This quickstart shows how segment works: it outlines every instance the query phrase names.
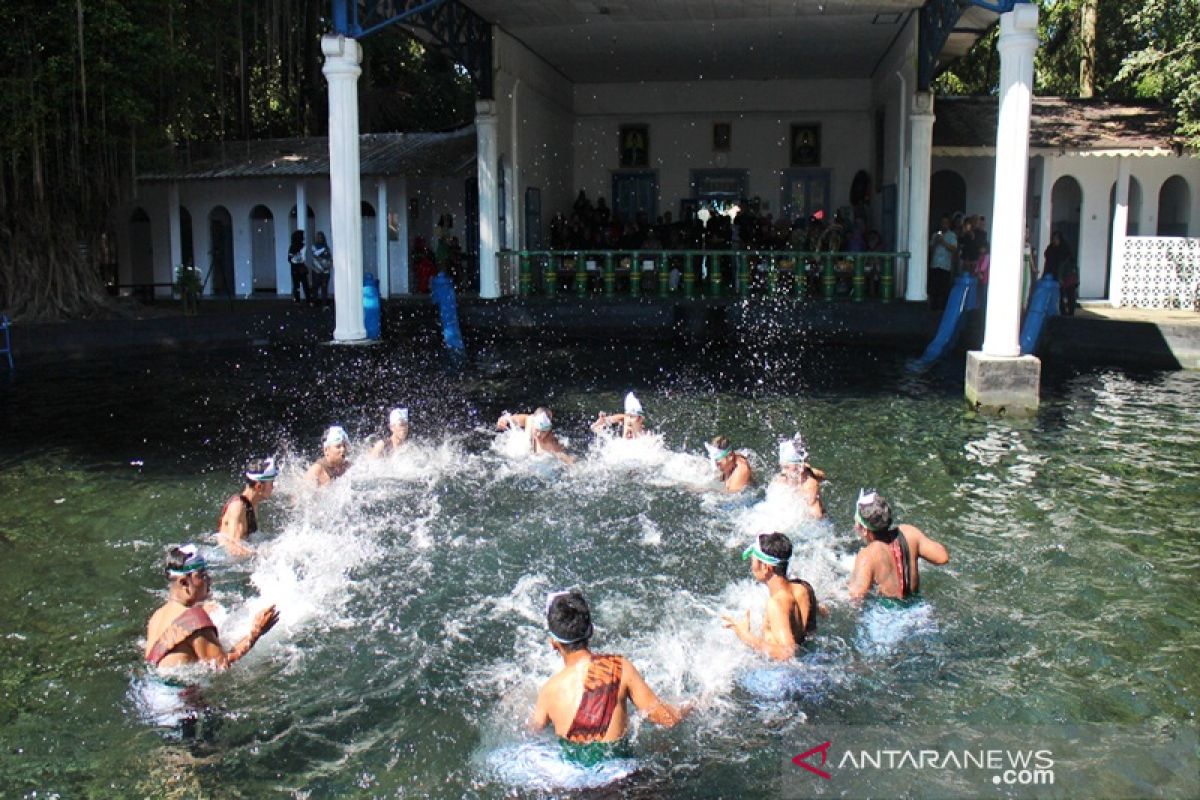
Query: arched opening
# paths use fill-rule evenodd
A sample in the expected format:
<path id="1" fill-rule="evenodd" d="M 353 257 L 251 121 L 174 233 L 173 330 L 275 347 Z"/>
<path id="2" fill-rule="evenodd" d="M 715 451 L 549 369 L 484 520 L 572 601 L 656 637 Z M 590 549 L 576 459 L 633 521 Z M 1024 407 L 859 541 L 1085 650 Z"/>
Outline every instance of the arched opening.
<path id="1" fill-rule="evenodd" d="M 369 273 L 378 277 L 377 238 L 376 210 L 371 204 L 365 201 L 361 201 L 361 219 L 363 256 L 362 261 L 364 274 Z"/>
<path id="2" fill-rule="evenodd" d="M 259 204 L 250 211 L 249 217 L 251 241 L 252 292 L 273 293 L 277 292 L 275 227 L 273 214 L 267 206 Z"/>
<path id="3" fill-rule="evenodd" d="M 181 257 L 182 263 L 192 266 L 195 265 L 193 232 L 191 215 L 187 208 L 181 205 L 179 208 L 179 223 L 181 247 Z"/>
<path id="4" fill-rule="evenodd" d="M 940 170 L 932 175 L 930 180 L 929 235 L 938 228 L 942 215 L 952 217 L 956 212 L 965 211 L 966 201 L 966 182 L 960 174 L 952 170 Z"/>
<path id="5" fill-rule="evenodd" d="M 154 283 L 154 260 L 152 231 L 150 219 L 144 209 L 138 207 L 133 210 L 130 219 L 130 261 L 131 267 L 130 284 L 145 286 Z"/>
<path id="6" fill-rule="evenodd" d="M 233 229 L 231 213 L 223 206 L 216 206 L 208 215 L 210 235 L 210 262 L 209 273 L 213 294 L 232 297 L 235 289 L 233 246 Z"/>
<path id="7" fill-rule="evenodd" d="M 1058 231 L 1061 235 L 1064 243 L 1073 254 L 1078 254 L 1081 209 L 1083 197 L 1080 185 L 1076 179 L 1070 176 L 1063 176 L 1056 181 L 1052 189 L 1051 198 L 1051 232 Z"/>
<path id="8" fill-rule="evenodd" d="M 1157 236 L 1187 237 L 1190 217 L 1190 189 L 1185 179 L 1176 175 L 1165 181 L 1159 191 Z"/>

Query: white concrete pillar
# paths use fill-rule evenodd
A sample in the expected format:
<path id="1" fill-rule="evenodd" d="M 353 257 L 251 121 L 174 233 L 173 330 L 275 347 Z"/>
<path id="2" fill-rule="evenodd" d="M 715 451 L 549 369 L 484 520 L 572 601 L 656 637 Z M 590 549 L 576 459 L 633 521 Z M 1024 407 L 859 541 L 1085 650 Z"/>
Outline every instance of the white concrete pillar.
<path id="1" fill-rule="evenodd" d="M 361 201 L 357 80 L 361 72 L 361 46 L 352 38 L 329 34 L 322 37 L 322 51 L 326 59 L 322 70 L 329 83 L 329 119 L 331 231 L 330 241 L 333 258 L 333 279 L 335 290 L 335 321 L 334 340 L 342 343 L 366 340 L 362 296 L 363 271 L 362 260 Z M 306 209 L 298 209 L 298 215 L 305 215 Z"/>
<path id="2" fill-rule="evenodd" d="M 376 259 L 381 298 L 387 298 L 390 293 L 390 272 L 388 254 L 388 193 L 386 179 L 380 178 L 376 185 Z"/>
<path id="3" fill-rule="evenodd" d="M 1026 219 L 1025 214 L 1027 192 L 1029 139 L 1034 57 L 1038 43 L 1038 7 L 1032 4 L 1018 4 L 1013 11 L 1001 15 L 998 47 L 1001 63 L 995 175 L 990 244 L 991 259 L 983 349 L 984 356 L 1015 357 L 1020 355 L 1021 290 Z"/>
<path id="4" fill-rule="evenodd" d="M 928 92 L 916 92 L 913 98 L 912 112 L 910 116 L 911 145 L 908 215 L 908 249 L 910 254 L 905 295 L 905 300 L 918 302 L 927 300 L 929 209 L 933 126 L 935 118 L 933 112 L 933 95 Z"/>
<path id="5" fill-rule="evenodd" d="M 1127 157 L 1118 156 L 1118 171 L 1115 192 L 1112 227 L 1111 256 L 1111 269 L 1109 287 L 1110 304 L 1115 308 L 1122 305 L 1124 297 L 1124 285 L 1125 279 L 1124 258 L 1129 209 L 1130 162 Z"/>
<path id="6" fill-rule="evenodd" d="M 308 206 L 306 184 L 304 180 L 299 180 L 295 187 L 295 201 L 297 216 L 297 229 L 305 233 L 305 237 L 306 245 L 309 241 L 310 232 L 307 229 L 307 210 Z M 289 224 L 285 220 L 285 225 Z"/>
<path id="7" fill-rule="evenodd" d="M 178 184 L 173 181 L 168 185 L 167 195 L 168 230 L 170 267 L 171 281 L 175 280 L 175 272 L 179 265 L 183 263 L 180 221 L 180 201 Z"/>
<path id="8" fill-rule="evenodd" d="M 498 135 L 495 102 L 491 100 L 481 100 L 476 102 L 477 167 L 478 181 L 480 297 L 487 299 L 499 298 L 500 294 L 499 275 L 496 254 L 498 243 Z"/>
<path id="9" fill-rule="evenodd" d="M 391 268 L 393 276 L 392 284 L 397 294 L 407 294 L 411 292 L 409 276 L 410 271 L 409 256 L 409 209 L 408 183 L 406 177 L 402 176 L 396 180 L 397 208 L 397 220 L 398 224 L 397 241 L 389 244 L 389 249 L 394 249 L 391 261 Z"/>

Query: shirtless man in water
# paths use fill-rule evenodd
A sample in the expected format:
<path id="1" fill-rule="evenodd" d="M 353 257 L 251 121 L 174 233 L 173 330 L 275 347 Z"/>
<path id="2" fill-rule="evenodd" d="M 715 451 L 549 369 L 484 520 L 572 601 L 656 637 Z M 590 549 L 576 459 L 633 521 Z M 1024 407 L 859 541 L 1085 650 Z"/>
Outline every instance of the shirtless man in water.
<path id="1" fill-rule="evenodd" d="M 319 486 L 327 485 L 344 474 L 351 464 L 346 458 L 349 440 L 345 430 L 339 426 L 332 426 L 326 431 L 323 441 L 323 456 L 311 465 L 305 474 L 305 478 Z"/>
<path id="2" fill-rule="evenodd" d="M 552 432 L 552 412 L 547 408 L 539 407 L 531 414 L 512 414 L 505 411 L 497 421 L 497 428 L 502 431 L 517 428 L 525 430 L 528 435 L 531 449 L 534 454 L 551 454 L 566 464 L 572 464 L 574 459 L 565 449 Z"/>
<path id="3" fill-rule="evenodd" d="M 743 560 L 750 560 L 751 572 L 755 579 L 766 585 L 769 595 L 763 621 L 761 637 L 750 632 L 750 611 L 741 619 L 726 615 L 722 616 L 724 626 L 733 630 L 742 642 L 775 660 L 785 661 L 794 657 L 797 649 L 816 628 L 816 616 L 828 613 L 818 603 L 812 585 L 801 579 L 790 580 L 786 575 L 793 548 L 788 537 L 780 533 L 767 533 L 758 535 L 755 542 L 743 552 Z"/>
<path id="4" fill-rule="evenodd" d="M 247 543 L 249 537 L 258 531 L 257 515 L 259 503 L 271 496 L 278 472 L 273 458 L 251 460 L 244 471 L 244 487 L 240 493 L 232 496 L 226 501 L 218 520 L 218 541 L 231 556 L 240 557 L 252 555 L 254 551 Z"/>
<path id="5" fill-rule="evenodd" d="M 782 442 L 779 447 L 780 474 L 772 480 L 772 486 L 780 485 L 790 488 L 806 507 L 813 519 L 820 519 L 824 517 L 824 509 L 820 494 L 820 484 L 825 478 L 825 474 L 822 470 L 812 467 L 808 460 L 809 456 L 801 438 L 798 436 L 793 439 Z"/>
<path id="6" fill-rule="evenodd" d="M 558 736 L 572 743 L 580 744 L 616 742 L 625 735 L 628 725 L 627 701 L 631 701 L 652 722 L 667 728 L 675 725 L 691 710 L 686 706 L 678 708 L 659 699 L 631 662 L 623 656 L 594 654 L 588 647 L 594 631 L 588 604 L 580 591 L 557 592 L 549 597 L 547 613 L 547 626 L 551 645 L 562 657 L 564 665 L 540 690 L 529 724 L 530 729 L 536 733 L 551 723 Z"/>
<path id="7" fill-rule="evenodd" d="M 599 433 L 611 426 L 620 425 L 623 439 L 634 439 L 650 432 L 644 428 L 644 413 L 642 405 L 632 391 L 625 396 L 624 407 L 624 413 L 609 415 L 601 411 L 596 421 L 591 425 L 592 432 Z"/>
<path id="8" fill-rule="evenodd" d="M 949 562 L 949 553 L 946 547 L 924 534 L 920 529 L 908 524 L 893 525 L 892 511 L 888 502 L 874 491 L 862 491 L 856 503 L 855 516 L 855 529 L 866 543 L 856 556 L 849 584 L 850 599 L 861 601 L 874 586 L 882 597 L 902 599 L 918 594 L 920 586 L 918 560 L 923 559 L 935 565 L 943 565 Z"/>
<path id="9" fill-rule="evenodd" d="M 370 458 L 379 458 L 397 453 L 404 447 L 408 440 L 410 429 L 408 408 L 393 408 L 389 414 L 389 437 L 376 443 L 371 449 L 369 454 Z"/>
<path id="10" fill-rule="evenodd" d="M 720 472 L 720 478 L 724 485 L 727 493 L 736 493 L 742 491 L 751 483 L 753 477 L 750 465 L 746 457 L 734 451 L 728 439 L 723 436 L 717 436 L 709 443 L 704 444 L 706 451 L 710 459 Z"/>
<path id="11" fill-rule="evenodd" d="M 171 548 L 168 554 L 165 567 L 169 585 L 169 599 L 149 620 L 146 637 L 145 658 L 152 666 L 171 667 L 204 661 L 222 670 L 244 657 L 261 637 L 277 623 L 279 615 L 274 605 L 260 611 L 255 617 L 250 633 L 227 652 L 220 643 L 216 626 L 209 617 L 204 601 L 210 596 L 211 579 L 206 562 L 193 544 Z"/>

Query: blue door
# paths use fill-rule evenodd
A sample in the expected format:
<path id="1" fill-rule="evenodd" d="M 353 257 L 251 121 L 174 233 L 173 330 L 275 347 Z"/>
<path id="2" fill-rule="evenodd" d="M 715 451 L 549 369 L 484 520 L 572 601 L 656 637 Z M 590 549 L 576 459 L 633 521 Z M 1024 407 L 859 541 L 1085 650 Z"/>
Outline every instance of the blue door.
<path id="1" fill-rule="evenodd" d="M 832 220 L 832 209 L 830 209 L 830 171 L 826 169 L 789 169 L 784 172 L 784 178 L 781 207 L 781 215 L 788 219 L 799 219 L 806 221 L 818 211 L 824 211 L 826 220 Z"/>
<path id="2" fill-rule="evenodd" d="M 642 172 L 614 172 L 612 182 L 612 209 L 614 217 L 624 223 L 633 222 L 641 211 L 649 222 L 654 223 L 656 218 L 658 189 L 657 174 L 652 170 Z"/>

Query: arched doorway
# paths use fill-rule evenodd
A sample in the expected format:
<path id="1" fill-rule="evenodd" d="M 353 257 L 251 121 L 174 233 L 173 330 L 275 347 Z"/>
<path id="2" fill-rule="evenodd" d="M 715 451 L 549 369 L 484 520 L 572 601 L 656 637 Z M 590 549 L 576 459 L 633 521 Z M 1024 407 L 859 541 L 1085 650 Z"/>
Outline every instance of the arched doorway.
<path id="1" fill-rule="evenodd" d="M 1178 174 L 1165 181 L 1159 191 L 1157 236 L 1187 237 L 1191 211 L 1190 190 L 1186 180 Z"/>
<path id="2" fill-rule="evenodd" d="M 138 207 L 133 210 L 130 219 L 130 262 L 131 266 L 130 283 L 136 286 L 140 285 L 144 286 L 154 283 L 154 264 L 153 241 L 150 218 L 143 208 Z"/>
<path id="3" fill-rule="evenodd" d="M 191 215 L 187 208 L 181 205 L 179 208 L 179 218 L 181 249 L 181 259 L 183 263 L 191 266 L 195 265 L 193 232 Z"/>
<path id="4" fill-rule="evenodd" d="M 214 295 L 232 296 L 235 290 L 233 247 L 233 229 L 231 213 L 223 206 L 214 207 L 208 216 L 210 235 L 210 258 L 209 277 Z"/>
<path id="5" fill-rule="evenodd" d="M 1056 231 L 1060 233 L 1064 242 L 1073 254 L 1078 254 L 1080 224 L 1083 195 L 1079 182 L 1073 176 L 1063 176 L 1056 181 L 1052 189 L 1050 217 L 1051 223 L 1051 233 Z"/>
<path id="6" fill-rule="evenodd" d="M 252 283 L 252 292 L 273 293 L 277 291 L 275 243 L 275 227 L 273 214 L 267 206 L 259 204 L 252 209 L 249 216 L 251 237 Z"/>
<path id="7" fill-rule="evenodd" d="M 361 201 L 361 218 L 363 257 L 362 261 L 364 274 L 369 273 L 378 277 L 377 238 L 376 212 L 374 207 L 366 201 Z"/>
<path id="8" fill-rule="evenodd" d="M 930 195 L 929 218 L 930 229 L 926 234 L 932 234 L 937 228 L 943 215 L 951 218 L 957 212 L 966 210 L 966 182 L 960 174 L 952 170 L 940 170 L 932 175 L 930 181 Z"/>

